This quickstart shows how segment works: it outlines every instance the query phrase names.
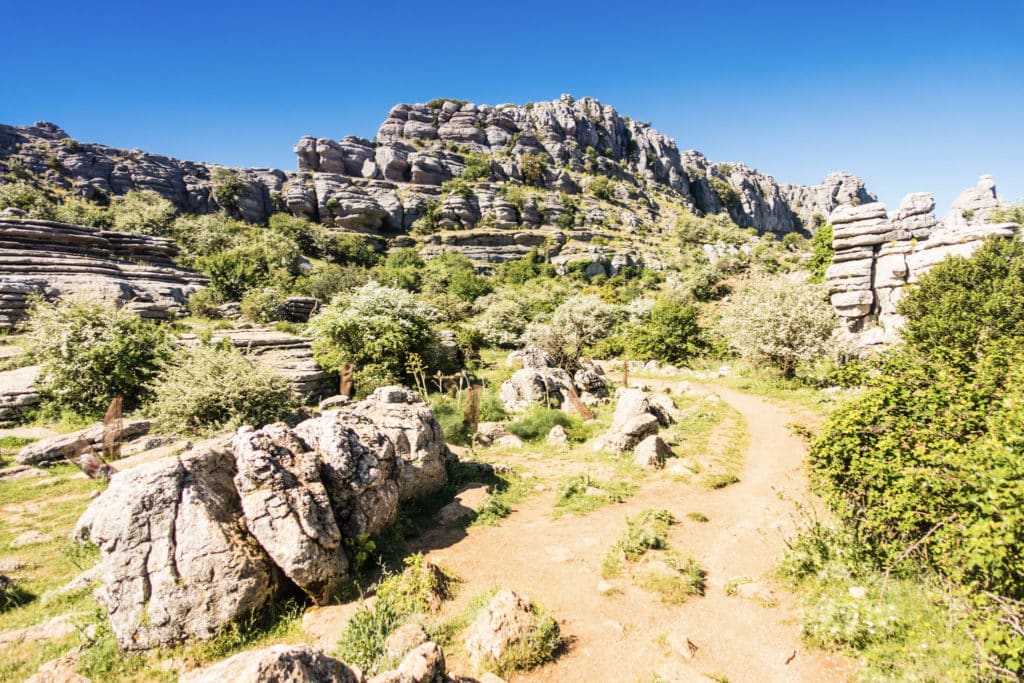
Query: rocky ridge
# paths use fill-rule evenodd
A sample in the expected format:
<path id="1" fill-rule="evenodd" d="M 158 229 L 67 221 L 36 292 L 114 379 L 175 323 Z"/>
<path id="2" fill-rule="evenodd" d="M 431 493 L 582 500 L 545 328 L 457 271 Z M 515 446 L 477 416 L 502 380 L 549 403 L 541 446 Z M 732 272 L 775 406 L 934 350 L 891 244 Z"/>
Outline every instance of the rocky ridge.
<path id="1" fill-rule="evenodd" d="M 319 604 L 327 601 L 335 584 L 347 576 L 348 566 L 342 548 L 342 539 L 378 533 L 394 520 L 402 493 L 415 497 L 435 492 L 446 483 L 444 460 L 449 455 L 434 415 L 407 390 L 388 386 L 361 403 L 305 421 L 293 429 L 279 423 L 258 429 L 242 428 L 233 436 L 206 442 L 179 456 L 160 459 L 115 473 L 108 488 L 90 505 L 77 524 L 74 537 L 99 546 L 102 584 L 96 595 L 109 614 L 114 635 L 123 650 L 142 650 L 215 635 L 226 624 L 255 613 L 291 582 Z M 388 434 L 402 433 L 398 445 Z M 399 413 L 412 416 L 400 424 Z"/>
<path id="2" fill-rule="evenodd" d="M 223 209 L 250 222 L 263 223 L 272 212 L 284 210 L 397 247 L 418 244 L 427 255 L 454 249 L 483 264 L 515 259 L 541 244 L 562 261 L 588 259 L 609 271 L 618 266 L 658 260 L 654 245 L 645 245 L 644 234 L 670 227 L 679 212 L 703 214 L 725 211 L 738 225 L 779 234 L 811 228 L 843 200 L 873 201 L 859 177 L 834 173 L 818 186 L 781 185 L 769 176 L 742 164 L 713 163 L 697 151 L 680 152 L 674 141 L 645 123 L 634 121 L 595 99 L 565 96 L 550 102 L 492 106 L 446 100 L 393 106 L 373 141 L 349 135 L 339 140 L 304 136 L 295 146 L 297 173 L 271 169 L 235 169 L 75 141 L 57 126 L 46 122 L 24 127 L 0 126 L 0 160 L 8 176 L 31 177 L 73 194 L 100 201 L 133 190 L 151 190 L 170 200 L 183 212 L 204 213 Z M 599 192 L 590 184 L 601 177 L 612 181 Z M 610 248 L 602 243 L 618 239 L 626 243 Z"/>

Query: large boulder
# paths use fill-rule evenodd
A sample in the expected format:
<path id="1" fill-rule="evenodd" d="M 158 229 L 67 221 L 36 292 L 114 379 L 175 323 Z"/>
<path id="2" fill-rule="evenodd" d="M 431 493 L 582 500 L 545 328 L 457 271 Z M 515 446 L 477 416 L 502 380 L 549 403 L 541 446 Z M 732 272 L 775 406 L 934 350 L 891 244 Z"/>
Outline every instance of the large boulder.
<path id="1" fill-rule="evenodd" d="M 347 575 L 347 561 L 341 545 L 342 540 L 327 493 L 320 479 L 320 462 L 316 453 L 282 422 L 256 430 L 244 426 L 235 436 L 233 446 L 238 471 L 234 478 L 249 531 L 286 575 L 319 605 L 327 602 L 337 581 Z"/>
<path id="2" fill-rule="evenodd" d="M 342 662 L 306 645 L 276 645 L 260 649 L 246 651 L 207 667 L 183 674 L 178 683 L 222 683 L 229 681 L 240 683 L 361 683 L 363 678 L 359 671 L 351 668 Z"/>
<path id="3" fill-rule="evenodd" d="M 211 638 L 226 624 L 249 615 L 263 607 L 277 589 L 276 569 L 260 548 L 245 534 L 240 501 L 232 480 L 236 473 L 234 457 L 223 442 L 198 448 L 182 456 L 148 463 L 118 473 L 104 492 L 94 500 L 79 521 L 74 533 L 77 540 L 94 542 L 100 549 L 103 583 L 96 596 L 109 612 L 111 626 L 119 645 L 125 650 L 141 650 L 197 638 Z"/>
<path id="4" fill-rule="evenodd" d="M 366 400 L 342 407 L 341 412 L 366 418 L 391 439 L 395 448 L 399 500 L 404 501 L 423 497 L 438 492 L 448 482 L 444 463 L 449 454 L 443 431 L 429 405 L 419 400 L 414 392 L 399 386 L 377 388 Z"/>
<path id="5" fill-rule="evenodd" d="M 572 379 L 566 371 L 556 367 L 525 367 L 513 373 L 510 379 L 502 383 L 499 389 L 499 396 L 506 410 L 513 413 L 525 411 L 533 404 L 540 403 L 545 404 L 552 403 L 562 407 L 569 399 L 569 393 L 573 386 Z"/>
<path id="6" fill-rule="evenodd" d="M 395 446 L 391 439 L 368 418 L 352 413 L 333 412 L 299 423 L 294 432 L 319 454 L 321 466 L 321 479 L 331 503 L 338 526 L 345 536 L 379 533 L 395 519 L 398 507 L 398 488 Z"/>

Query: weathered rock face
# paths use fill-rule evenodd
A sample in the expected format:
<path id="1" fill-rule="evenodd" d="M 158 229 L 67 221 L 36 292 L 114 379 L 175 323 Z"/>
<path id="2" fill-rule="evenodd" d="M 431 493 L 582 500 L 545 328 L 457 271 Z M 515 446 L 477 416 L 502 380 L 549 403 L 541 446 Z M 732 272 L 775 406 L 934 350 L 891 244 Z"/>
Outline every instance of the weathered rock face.
<path id="1" fill-rule="evenodd" d="M 275 645 L 269 647 L 243 652 L 210 666 L 187 673 L 179 678 L 179 683 L 223 683 L 228 680 L 237 683 L 264 683 L 272 681 L 279 683 L 362 683 L 363 677 L 359 672 L 336 659 L 306 645 Z"/>
<path id="2" fill-rule="evenodd" d="M 75 538 L 98 545 L 103 585 L 97 597 L 107 609 L 117 641 L 124 649 L 146 649 L 214 635 L 226 624 L 260 610 L 287 579 L 323 604 L 337 581 L 346 576 L 347 562 L 342 547 L 344 538 L 380 532 L 396 518 L 400 487 L 399 458 L 390 436 L 359 411 L 337 411 L 301 423 L 293 430 L 281 423 L 239 430 L 233 439 L 222 437 L 175 458 L 165 458 L 114 473 L 109 486 L 87 509 L 76 527 Z M 389 394 L 377 397 L 381 404 L 405 406 L 406 418 L 378 406 L 367 413 L 382 416 L 388 430 L 407 440 L 411 462 L 442 451 L 434 443 L 408 441 L 409 435 L 437 425 L 432 414 L 422 414 L 415 403 L 395 401 L 402 389 L 394 386 Z M 408 494 L 437 490 L 420 479 Z"/>
<path id="3" fill-rule="evenodd" d="M 233 478 L 236 474 L 234 458 L 228 448 L 213 446 L 192 451 L 182 457 L 145 464 L 117 474 L 103 494 L 92 503 L 77 524 L 75 538 L 95 543 L 100 549 L 104 583 L 96 595 L 109 613 L 111 626 L 120 647 L 129 650 L 146 649 L 183 641 L 191 637 L 211 638 L 222 626 L 261 608 L 276 590 L 276 569 L 243 529 L 241 509 Z"/>
<path id="4" fill-rule="evenodd" d="M 23 169 L 53 185 L 88 199 L 100 200 L 132 191 L 152 191 L 171 201 L 181 210 L 192 213 L 207 213 L 225 209 L 250 222 L 263 222 L 274 210 L 275 200 L 293 174 L 274 169 L 232 169 L 243 188 L 228 206 L 219 206 L 215 194 L 217 165 L 185 161 L 135 150 L 127 150 L 73 140 L 59 127 L 52 123 L 42 122 L 28 127 L 0 126 L 0 157 L 10 167 L 13 160 Z"/>
<path id="5" fill-rule="evenodd" d="M 29 444 L 20 450 L 16 456 L 16 460 L 21 464 L 40 465 L 49 464 L 63 459 L 68 449 L 79 441 L 83 441 L 97 450 L 103 450 L 104 427 L 102 423 L 97 423 L 87 428 L 70 433 L 52 437 Z M 132 419 L 124 421 L 120 434 L 123 440 L 129 440 L 148 433 L 154 421 L 146 419 Z"/>
<path id="6" fill-rule="evenodd" d="M 600 373 L 590 365 L 577 372 L 575 378 L 563 369 L 556 367 L 554 359 L 547 353 L 535 347 L 528 348 L 513 352 L 506 361 L 511 364 L 521 362 L 524 367 L 515 371 L 510 379 L 502 383 L 499 389 L 499 396 L 508 412 L 521 412 L 536 404 L 554 404 L 565 410 L 570 410 L 572 405 L 569 392 L 574 391 L 578 394 L 586 392 L 602 396 L 606 391 L 606 386 Z"/>
<path id="7" fill-rule="evenodd" d="M 884 205 L 877 202 L 857 205 L 840 205 L 833 210 L 828 220 L 834 227 L 833 237 L 834 259 L 824 276 L 833 306 L 863 350 L 894 341 L 904 321 L 896 309 L 905 287 L 948 256 L 969 256 L 990 236 L 1011 237 L 1020 227 L 1013 224 L 993 224 L 987 220 L 1000 205 L 991 176 L 983 176 L 977 187 L 961 193 L 948 217 L 941 222 L 934 215 L 935 201 L 928 193 L 915 193 L 904 198 L 898 210 L 890 217 Z"/>
<path id="8" fill-rule="evenodd" d="M 206 277 L 178 268 L 173 261 L 178 251 L 173 241 L 164 238 L 128 233 L 121 233 L 48 221 L 0 217 L 0 329 L 8 329 L 25 318 L 29 296 L 40 295 L 51 300 L 61 297 L 78 297 L 128 308 L 149 319 L 168 319 L 183 314 L 190 294 L 204 285 Z"/>
<path id="9" fill-rule="evenodd" d="M 773 178 L 743 164 L 715 164 L 698 152 L 681 152 L 674 141 L 646 124 L 622 116 L 613 108 L 594 99 L 563 96 L 556 100 L 525 105 L 480 105 L 450 101 L 395 105 L 379 129 L 375 142 L 352 136 L 336 140 L 306 136 L 295 145 L 298 173 L 267 169 L 232 169 L 239 190 L 223 207 L 217 203 L 219 167 L 73 141 L 56 125 L 43 123 L 28 127 L 0 126 L 0 162 L 24 168 L 44 180 L 86 197 L 101 198 L 134 190 L 151 190 L 171 200 L 182 212 L 203 213 L 225 209 L 246 220 L 261 223 L 281 209 L 372 238 L 396 239 L 422 218 L 431 216 L 431 230 L 455 231 L 459 234 L 429 235 L 420 241 L 426 256 L 455 249 L 482 265 L 519 258 L 557 233 L 569 231 L 553 253 L 567 261 L 590 259 L 594 271 L 612 275 L 627 261 L 649 265 L 657 262 L 656 251 L 602 249 L 602 254 L 588 254 L 589 241 L 598 236 L 606 238 L 670 224 L 679 208 L 705 214 L 724 211 L 740 225 L 778 234 L 814 227 L 813 215 L 825 215 L 841 201 L 873 201 L 858 178 L 834 173 L 818 186 L 779 185 Z M 440 187 L 444 182 L 463 176 L 471 153 L 487 155 L 481 174 L 455 192 Z M 601 174 L 614 180 L 614 208 L 586 191 L 588 174 Z M 532 184 L 536 191 L 512 197 L 502 186 Z M 672 208 L 663 207 L 662 195 L 671 199 Z"/>
<path id="10" fill-rule="evenodd" d="M 233 447 L 238 471 L 234 478 L 249 531 L 286 575 L 319 604 L 326 604 L 337 581 L 347 575 L 347 561 L 341 546 L 342 540 L 327 493 L 320 479 L 320 462 L 318 456 L 285 425 L 278 423 L 255 430 L 243 428 L 234 436 Z"/>
<path id="11" fill-rule="evenodd" d="M 344 535 L 351 537 L 378 533 L 394 520 L 398 505 L 398 489 L 396 456 L 394 443 L 367 418 L 356 415 L 329 414 L 300 423 L 294 432 L 319 453 L 321 465 L 321 479 L 326 487 L 337 522 Z"/>
<path id="12" fill-rule="evenodd" d="M 433 412 L 427 404 L 419 400 L 413 392 L 400 386 L 380 387 L 364 401 L 341 407 L 342 414 L 359 416 L 368 420 L 389 437 L 395 448 L 399 500 L 404 501 L 427 496 L 441 490 L 447 481 L 445 462 L 449 455 L 443 431 Z"/>
<path id="13" fill-rule="evenodd" d="M 618 400 L 610 428 L 601 438 L 599 443 L 604 448 L 613 452 L 619 453 L 631 450 L 648 437 L 655 436 L 662 426 L 667 426 L 671 419 L 661 408 L 651 402 L 650 397 L 644 392 L 638 389 L 623 388 L 617 391 Z"/>
<path id="14" fill-rule="evenodd" d="M 39 366 L 28 366 L 23 368 L 0 372 L 0 425 L 16 421 L 26 415 L 29 411 L 38 406 L 41 400 L 41 396 L 35 388 L 35 383 L 39 373 Z"/>

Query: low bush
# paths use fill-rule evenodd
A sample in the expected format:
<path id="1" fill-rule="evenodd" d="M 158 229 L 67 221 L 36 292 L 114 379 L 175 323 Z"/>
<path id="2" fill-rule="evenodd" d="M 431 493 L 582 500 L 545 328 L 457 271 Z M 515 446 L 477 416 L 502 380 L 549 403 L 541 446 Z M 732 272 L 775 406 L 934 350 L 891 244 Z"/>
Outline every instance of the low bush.
<path id="1" fill-rule="evenodd" d="M 184 434 L 204 434 L 233 429 L 245 424 L 257 427 L 281 420 L 294 408 L 294 400 L 287 380 L 258 366 L 236 349 L 225 346 L 202 345 L 180 351 L 167 361 L 152 386 L 155 401 L 147 410 L 158 419 L 165 428 Z"/>
<path id="2" fill-rule="evenodd" d="M 128 310 L 68 302 L 52 305 L 38 300 L 31 308 L 28 319 L 24 325 L 26 349 L 41 367 L 37 385 L 48 407 L 88 417 L 101 416 L 115 397 L 122 397 L 126 409 L 137 408 L 147 398 L 148 384 L 155 376 L 161 362 L 169 356 L 171 348 L 166 327 L 144 320 Z"/>
<path id="3" fill-rule="evenodd" d="M 526 441 L 536 442 L 544 440 L 555 426 L 561 426 L 569 432 L 579 425 L 579 421 L 559 409 L 542 407 L 538 405 L 532 408 L 517 420 L 508 425 L 508 431 Z"/>

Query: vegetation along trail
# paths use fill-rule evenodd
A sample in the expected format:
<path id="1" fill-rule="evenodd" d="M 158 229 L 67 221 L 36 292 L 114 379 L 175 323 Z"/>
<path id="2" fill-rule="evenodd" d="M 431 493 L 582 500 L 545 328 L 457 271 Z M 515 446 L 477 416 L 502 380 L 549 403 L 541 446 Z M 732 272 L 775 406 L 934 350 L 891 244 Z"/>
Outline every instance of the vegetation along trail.
<path id="1" fill-rule="evenodd" d="M 804 444 L 785 427 L 795 419 L 789 409 L 738 391 L 717 387 L 713 390 L 741 414 L 749 429 L 750 443 L 737 483 L 715 491 L 664 472 L 647 479 L 635 496 L 621 504 L 603 507 L 586 515 L 553 517 L 551 494 L 533 495 L 497 527 L 472 527 L 466 537 L 451 544 L 444 529 L 429 532 L 418 541 L 430 558 L 459 575 L 465 582 L 452 609 L 459 610 L 466 599 L 496 586 L 510 586 L 527 592 L 562 620 L 562 630 L 569 640 L 567 652 L 551 664 L 513 678 L 524 681 L 671 680 L 790 681 L 845 681 L 856 665 L 841 656 L 808 649 L 800 639 L 796 599 L 771 577 L 784 546 L 784 535 L 792 533 L 799 502 L 809 498 L 803 472 Z M 665 605 L 653 594 L 621 578 L 602 580 L 602 558 L 625 527 L 626 519 L 645 509 L 667 509 L 680 521 L 670 529 L 669 546 L 696 559 L 707 572 L 706 594 L 677 605 Z M 532 471 L 544 482 L 543 464 L 531 463 Z M 699 511 L 709 520 L 703 524 L 687 516 Z"/>

